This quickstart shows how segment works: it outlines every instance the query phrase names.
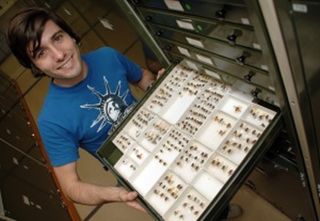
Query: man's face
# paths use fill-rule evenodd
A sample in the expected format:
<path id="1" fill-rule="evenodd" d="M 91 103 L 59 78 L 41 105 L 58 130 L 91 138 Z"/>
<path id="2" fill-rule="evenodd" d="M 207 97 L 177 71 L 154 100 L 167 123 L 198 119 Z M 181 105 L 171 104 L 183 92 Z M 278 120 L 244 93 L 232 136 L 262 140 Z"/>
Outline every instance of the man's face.
<path id="1" fill-rule="evenodd" d="M 121 113 L 121 111 L 119 106 L 120 105 L 114 102 L 115 101 L 111 101 L 107 103 L 105 108 L 108 110 L 106 111 L 108 114 L 111 120 L 115 122 L 118 118 Z"/>
<path id="2" fill-rule="evenodd" d="M 79 50 L 74 39 L 69 36 L 69 35 L 53 22 L 54 21 L 48 20 L 44 27 L 44 30 L 41 37 L 41 42 L 39 50 L 33 51 L 33 45 L 31 41 L 28 48 L 28 53 L 32 61 L 38 69 L 44 72 L 48 76 L 53 78 L 55 83 L 62 86 L 71 86 L 81 81 L 85 76 L 86 72 L 84 63 L 81 59 Z"/>

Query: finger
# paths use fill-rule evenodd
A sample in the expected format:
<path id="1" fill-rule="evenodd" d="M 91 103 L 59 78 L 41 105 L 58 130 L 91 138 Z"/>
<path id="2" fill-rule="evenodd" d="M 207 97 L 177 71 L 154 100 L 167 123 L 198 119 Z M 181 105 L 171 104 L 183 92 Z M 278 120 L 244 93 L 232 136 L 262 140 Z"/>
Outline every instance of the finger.
<path id="1" fill-rule="evenodd" d="M 136 201 L 130 201 L 126 203 L 127 205 L 142 212 L 146 212 L 146 210 Z"/>
<path id="2" fill-rule="evenodd" d="M 137 192 L 131 191 L 133 192 L 124 191 L 119 194 L 121 194 L 120 197 L 122 201 L 131 201 L 135 199 L 138 195 Z"/>
<path id="3" fill-rule="evenodd" d="M 165 70 L 163 67 L 162 70 L 161 68 L 158 72 L 158 76 L 159 74 L 160 76 L 164 74 Z"/>
<path id="4" fill-rule="evenodd" d="M 157 75 L 157 79 L 158 79 L 165 73 L 165 69 L 163 68 L 159 70 Z"/>
<path id="5" fill-rule="evenodd" d="M 131 201 L 137 198 L 138 194 L 137 192 L 131 191 L 133 192 L 128 192 L 127 196 L 127 200 L 130 201 Z"/>

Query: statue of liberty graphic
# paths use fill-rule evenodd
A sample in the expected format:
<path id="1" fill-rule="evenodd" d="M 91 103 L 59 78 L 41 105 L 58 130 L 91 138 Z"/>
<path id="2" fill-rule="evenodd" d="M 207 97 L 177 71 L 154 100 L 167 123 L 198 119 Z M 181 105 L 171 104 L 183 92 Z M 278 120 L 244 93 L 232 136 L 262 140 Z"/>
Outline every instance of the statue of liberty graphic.
<path id="1" fill-rule="evenodd" d="M 128 105 L 125 100 L 129 92 L 129 89 L 122 94 L 124 95 L 120 95 L 121 82 L 119 81 L 114 93 L 112 93 L 107 80 L 104 75 L 103 79 L 104 81 L 105 90 L 105 94 L 102 94 L 96 90 L 92 87 L 88 85 L 87 86 L 88 89 L 99 98 L 99 102 L 94 104 L 86 104 L 80 105 L 81 108 L 94 109 L 99 109 L 99 114 L 95 120 L 92 123 L 90 127 L 93 127 L 100 123 L 99 127 L 97 130 L 98 133 L 108 122 L 112 125 L 117 124 Z"/>

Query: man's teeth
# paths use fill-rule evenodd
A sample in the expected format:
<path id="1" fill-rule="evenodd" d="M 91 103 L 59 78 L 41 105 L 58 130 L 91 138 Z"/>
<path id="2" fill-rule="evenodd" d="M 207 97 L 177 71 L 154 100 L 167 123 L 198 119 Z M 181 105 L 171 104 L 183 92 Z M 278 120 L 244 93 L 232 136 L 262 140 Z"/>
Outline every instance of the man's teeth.
<path id="1" fill-rule="evenodd" d="M 68 61 L 61 66 L 59 67 L 62 68 L 66 68 L 70 67 L 71 63 L 70 61 L 72 60 L 70 58 Z"/>

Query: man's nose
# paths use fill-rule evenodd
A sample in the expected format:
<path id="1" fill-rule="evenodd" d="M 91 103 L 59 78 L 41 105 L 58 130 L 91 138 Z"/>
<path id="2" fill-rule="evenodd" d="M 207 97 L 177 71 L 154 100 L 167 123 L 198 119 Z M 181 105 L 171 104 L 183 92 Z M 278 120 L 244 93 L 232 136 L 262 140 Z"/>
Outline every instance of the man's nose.
<path id="1" fill-rule="evenodd" d="M 65 52 L 62 50 L 56 47 L 52 47 L 52 53 L 54 57 L 57 61 L 63 60 L 65 56 Z"/>

